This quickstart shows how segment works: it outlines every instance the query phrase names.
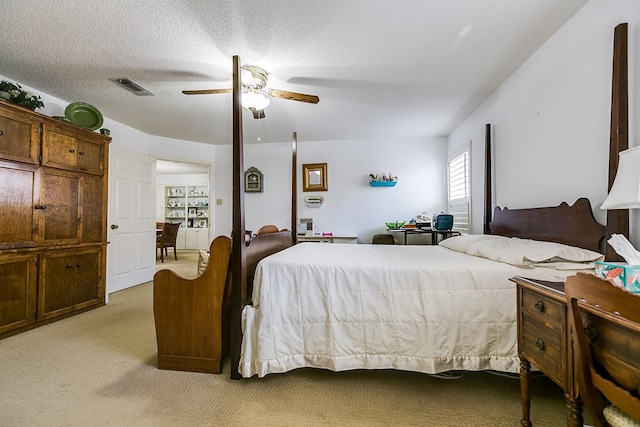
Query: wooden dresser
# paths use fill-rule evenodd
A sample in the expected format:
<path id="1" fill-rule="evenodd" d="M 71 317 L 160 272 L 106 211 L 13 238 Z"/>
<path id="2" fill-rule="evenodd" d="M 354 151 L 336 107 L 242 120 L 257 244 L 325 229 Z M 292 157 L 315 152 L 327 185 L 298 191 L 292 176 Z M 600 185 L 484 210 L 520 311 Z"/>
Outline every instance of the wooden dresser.
<path id="1" fill-rule="evenodd" d="M 567 403 L 567 426 L 583 426 L 582 408 L 578 396 L 578 389 L 574 373 L 573 353 L 571 341 L 571 333 L 568 321 L 567 304 L 565 298 L 563 282 L 551 282 L 524 278 L 517 276 L 511 279 L 517 286 L 518 351 L 521 363 L 520 379 L 522 410 L 521 426 L 532 426 L 530 419 L 530 370 L 532 365 L 539 369 L 563 389 Z"/>
<path id="2" fill-rule="evenodd" d="M 105 301 L 108 146 L 110 137 L 13 105 L 0 102 L 0 339 L 4 337 L 83 311 L 103 305 Z"/>

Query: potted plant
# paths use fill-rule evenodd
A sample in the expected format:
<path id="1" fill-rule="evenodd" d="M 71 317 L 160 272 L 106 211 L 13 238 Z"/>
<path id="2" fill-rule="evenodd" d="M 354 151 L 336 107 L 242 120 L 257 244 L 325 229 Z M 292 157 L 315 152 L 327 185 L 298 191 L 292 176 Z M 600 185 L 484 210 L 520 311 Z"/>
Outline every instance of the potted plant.
<path id="1" fill-rule="evenodd" d="M 7 101 L 10 101 L 12 91 L 19 90 L 21 89 L 20 85 L 11 82 L 6 80 L 2 80 L 1 82 L 0 80 L 0 99 Z"/>
<path id="2" fill-rule="evenodd" d="M 3 79 L 0 83 L 0 99 L 2 99 L 31 110 L 35 110 L 36 108 L 40 108 L 44 106 L 40 96 L 35 95 L 32 93 L 22 89 L 21 85 Z"/>
<path id="3" fill-rule="evenodd" d="M 12 96 L 10 101 L 20 106 L 27 108 L 31 110 L 35 110 L 36 108 L 40 108 L 44 106 L 40 96 L 34 95 L 33 93 L 21 90 L 11 92 Z"/>

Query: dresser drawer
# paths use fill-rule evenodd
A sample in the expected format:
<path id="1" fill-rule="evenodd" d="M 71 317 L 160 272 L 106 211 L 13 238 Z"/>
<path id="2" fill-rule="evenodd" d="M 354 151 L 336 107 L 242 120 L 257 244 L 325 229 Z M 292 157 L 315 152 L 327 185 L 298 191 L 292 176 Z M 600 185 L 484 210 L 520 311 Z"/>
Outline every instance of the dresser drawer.
<path id="1" fill-rule="evenodd" d="M 522 355 L 534 365 L 543 369 L 546 374 L 559 384 L 564 384 L 565 374 L 564 359 L 565 355 L 564 348 L 564 329 L 560 327 L 553 327 L 541 321 L 540 316 L 523 312 L 522 317 L 520 343 L 520 350 Z"/>
<path id="2" fill-rule="evenodd" d="M 533 318 L 543 322 L 551 322 L 557 325 L 564 325 L 564 305 L 552 299 L 527 289 L 522 289 L 522 308 L 523 312 L 531 314 Z"/>

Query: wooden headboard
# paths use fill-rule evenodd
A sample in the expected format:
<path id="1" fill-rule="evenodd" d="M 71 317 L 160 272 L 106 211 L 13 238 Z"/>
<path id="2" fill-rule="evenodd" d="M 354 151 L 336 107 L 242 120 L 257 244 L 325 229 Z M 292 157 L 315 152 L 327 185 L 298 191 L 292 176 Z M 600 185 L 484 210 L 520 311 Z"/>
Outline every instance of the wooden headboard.
<path id="1" fill-rule="evenodd" d="M 580 198 L 571 206 L 564 202 L 558 206 L 511 210 L 507 208 L 503 209 L 496 207 L 489 226 L 491 234 L 495 234 L 526 239 L 531 239 L 561 243 L 603 253 L 606 233 L 606 227 L 595 220 L 589 200 L 585 198 Z"/>

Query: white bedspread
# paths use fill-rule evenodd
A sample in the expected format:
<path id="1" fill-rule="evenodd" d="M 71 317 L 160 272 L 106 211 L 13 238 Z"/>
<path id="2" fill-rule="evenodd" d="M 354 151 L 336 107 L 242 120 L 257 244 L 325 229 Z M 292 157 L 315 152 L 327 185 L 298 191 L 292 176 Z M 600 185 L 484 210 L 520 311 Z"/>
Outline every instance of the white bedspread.
<path id="1" fill-rule="evenodd" d="M 243 312 L 243 343 L 239 372 L 245 377 L 283 372 L 302 367 L 324 368 L 336 371 L 355 369 L 395 369 L 431 373 L 453 370 L 492 370 L 518 372 L 515 284 L 507 279 L 515 275 L 560 280 L 573 271 L 518 267 L 454 251 L 438 246 L 339 245 L 335 244 L 301 243 L 261 260 L 256 271 L 253 293 L 253 306 L 246 306 Z"/>

